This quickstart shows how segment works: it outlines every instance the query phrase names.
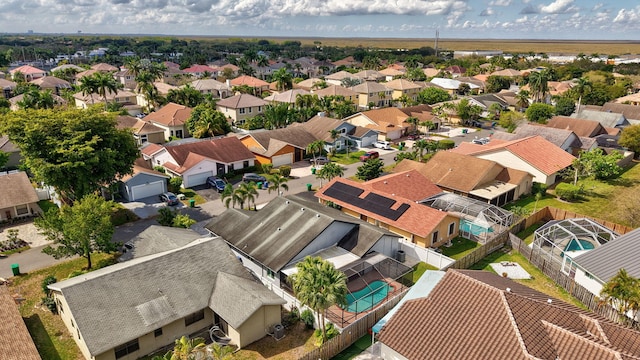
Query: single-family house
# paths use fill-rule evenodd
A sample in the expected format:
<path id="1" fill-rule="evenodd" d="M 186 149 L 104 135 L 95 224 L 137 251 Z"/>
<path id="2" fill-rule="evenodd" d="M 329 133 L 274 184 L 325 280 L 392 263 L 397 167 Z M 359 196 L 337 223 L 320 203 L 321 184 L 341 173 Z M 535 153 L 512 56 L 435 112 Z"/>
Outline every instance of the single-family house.
<path id="1" fill-rule="evenodd" d="M 558 180 L 559 172 L 572 165 L 575 157 L 547 140 L 540 136 L 531 136 L 524 138 L 510 141 L 492 140 L 488 144 L 482 145 L 464 142 L 457 147 L 448 151 L 494 161 L 502 166 L 530 173 L 534 176 L 533 181 L 548 185 L 552 185 Z"/>
<path id="2" fill-rule="evenodd" d="M 430 67 L 426 67 L 428 68 L 424 68 L 423 71 L 428 80 L 429 79 L 436 77 L 441 74 L 441 70 L 436 68 Z"/>
<path id="3" fill-rule="evenodd" d="M 71 85 L 68 81 L 58 78 L 54 76 L 48 76 L 40 78 L 31 81 L 30 83 L 36 85 L 42 90 L 51 90 L 52 93 L 56 95 L 60 95 L 61 90 L 71 89 Z"/>
<path id="4" fill-rule="evenodd" d="M 189 136 L 188 130 L 186 127 L 186 122 L 191 115 L 192 109 L 188 107 L 174 103 L 168 103 L 168 104 L 144 117 L 144 121 L 152 124 L 164 130 L 164 139 L 168 139 L 173 137 L 178 138 L 184 138 Z"/>
<path id="5" fill-rule="evenodd" d="M 634 106 L 640 106 L 640 93 L 635 93 L 631 94 L 614 99 L 613 102 L 621 104 L 626 104 Z"/>
<path id="6" fill-rule="evenodd" d="M 191 74 L 185 72 L 178 67 L 171 66 L 167 66 L 166 70 L 163 72 L 161 82 L 174 86 L 181 86 L 192 80 Z"/>
<path id="7" fill-rule="evenodd" d="M 533 175 L 523 171 L 505 167 L 493 161 L 473 157 L 446 151 L 438 151 L 426 164 L 407 159 L 403 160 L 394 168 L 393 172 L 402 172 L 410 170 L 416 170 L 443 190 L 483 201 L 493 205 L 502 206 L 522 196 L 530 193 L 533 180 Z"/>
<path id="8" fill-rule="evenodd" d="M 389 294 L 398 294 L 404 286 L 396 281 L 399 277 L 412 272 L 411 268 L 393 259 L 400 247 L 398 236 L 384 229 L 344 214 L 338 210 L 321 204 L 308 197 L 309 193 L 304 193 L 299 195 L 279 196 L 272 200 L 262 209 L 254 212 L 235 209 L 228 209 L 205 226 L 209 231 L 224 238 L 237 256 L 242 260 L 242 264 L 248 268 L 270 288 L 284 296 L 290 306 L 298 306 L 287 278 L 297 272 L 296 264 L 308 256 L 318 256 L 334 265 L 336 269 L 348 274 L 347 285 L 350 293 L 367 286 L 367 281 L 377 280 L 389 285 Z M 370 302 L 356 310 L 359 303 L 353 301 L 344 308 L 333 306 L 326 312 L 327 319 L 340 327 L 344 327 L 345 321 L 355 320 L 353 315 L 376 306 L 382 299 L 376 299 L 375 303 Z"/>
<path id="9" fill-rule="evenodd" d="M 418 202 L 443 191 L 414 169 L 400 173 L 392 174 L 363 183 L 359 183 L 352 180 L 339 177 L 335 178 L 315 193 L 323 204 L 332 203 L 339 206 L 344 213 L 381 227 L 408 240 L 422 247 L 439 247 L 449 242 L 459 234 L 460 217 L 447 212 L 438 210 Z"/>
<path id="10" fill-rule="evenodd" d="M 119 70 L 117 67 L 106 63 L 99 63 L 91 66 L 91 69 L 100 72 L 115 72 Z"/>
<path id="11" fill-rule="evenodd" d="M 342 70 L 325 76 L 325 81 L 329 84 L 333 85 L 342 86 L 342 83 L 344 79 L 357 79 L 358 81 L 362 81 L 362 79 L 349 72 Z"/>
<path id="12" fill-rule="evenodd" d="M 357 65 L 360 63 L 356 60 L 355 60 L 353 56 L 349 56 L 342 59 L 335 61 L 332 62 L 335 67 L 345 66 L 346 67 L 352 67 Z"/>
<path id="13" fill-rule="evenodd" d="M 351 87 L 350 89 L 358 94 L 358 106 L 362 108 L 380 107 L 379 108 L 391 106 L 393 89 L 379 83 L 371 81 L 366 81 L 358 85 Z"/>
<path id="14" fill-rule="evenodd" d="M 416 125 L 416 129 L 422 132 L 427 133 L 431 130 L 439 129 L 442 120 L 433 114 L 433 109 L 430 105 L 422 104 L 418 105 L 400 108 L 400 110 L 408 116 L 418 119 L 418 124 Z"/>
<path id="15" fill-rule="evenodd" d="M 308 91 L 303 89 L 292 89 L 279 93 L 275 93 L 264 98 L 265 101 L 272 103 L 279 103 L 296 104 L 296 102 L 298 95 L 302 96 L 312 94 Z"/>
<path id="16" fill-rule="evenodd" d="M 598 122 L 605 128 L 623 128 L 630 125 L 629 121 L 625 117 L 622 113 L 618 113 L 601 111 L 593 110 L 586 108 L 581 108 L 578 112 L 571 115 L 571 117 L 582 119 L 593 120 Z"/>
<path id="17" fill-rule="evenodd" d="M 588 151 L 598 146 L 595 138 L 577 136 L 572 130 L 560 128 L 550 127 L 543 125 L 529 123 L 518 126 L 515 131 L 511 133 L 496 131 L 491 137 L 491 141 L 496 140 L 504 140 L 509 141 L 537 135 L 542 137 L 560 148 L 576 156 L 582 151 Z"/>
<path id="18" fill-rule="evenodd" d="M 216 109 L 224 114 L 232 124 L 236 126 L 244 124 L 245 120 L 256 116 L 263 113 L 265 107 L 268 103 L 264 100 L 255 96 L 248 94 L 239 94 L 221 100 L 216 103 Z"/>
<path id="19" fill-rule="evenodd" d="M 2 90 L 2 96 L 6 99 L 8 99 L 12 97 L 15 90 L 17 86 L 17 83 L 4 79 L 0 79 L 0 90 Z"/>
<path id="20" fill-rule="evenodd" d="M 356 107 L 359 103 L 359 94 L 351 89 L 338 85 L 331 85 L 323 89 L 318 89 L 313 91 L 312 93 L 317 95 L 320 99 L 327 96 L 342 96 L 347 101 L 351 101 Z"/>
<path id="21" fill-rule="evenodd" d="M 306 153 L 306 148 L 310 144 L 318 139 L 311 133 L 301 126 L 290 126 L 290 127 L 265 131 L 256 132 L 240 135 L 239 138 L 242 143 L 255 157 L 259 164 L 271 164 L 275 167 L 287 165 L 303 160 Z"/>
<path id="22" fill-rule="evenodd" d="M 364 127 L 356 126 L 344 121 L 327 117 L 321 113 L 303 123 L 296 123 L 291 125 L 302 127 L 313 135 L 316 139 L 325 141 L 328 145 L 324 148 L 328 151 L 333 147 L 339 151 L 344 149 L 347 145 L 347 140 L 351 142 L 350 146 L 365 147 L 370 146 L 377 141 L 378 135 L 376 131 Z M 334 142 L 331 136 L 332 130 L 335 130 L 339 136 Z"/>
<path id="23" fill-rule="evenodd" d="M 417 102 L 418 94 L 422 88 L 421 86 L 414 83 L 408 80 L 404 79 L 394 79 L 383 84 L 392 90 L 392 98 L 395 102 L 399 102 L 404 97 L 405 97 L 413 102 Z"/>
<path id="24" fill-rule="evenodd" d="M 160 144 L 165 142 L 165 138 L 164 129 L 142 119 L 127 115 L 122 115 L 117 117 L 117 127 L 121 129 L 130 129 L 134 138 L 139 146 L 147 142 Z"/>
<path id="25" fill-rule="evenodd" d="M 86 274 L 49 285 L 62 320 L 86 359 L 99 360 L 134 360 L 174 344 L 176 339 L 209 329 L 213 325 L 218 325 L 231 340 L 232 344 L 240 348 L 264 337 L 268 328 L 281 323 L 281 306 L 284 301 L 255 280 L 234 255 L 224 240 L 218 237 L 200 238 L 183 246 L 176 247 L 176 242 L 163 242 L 154 244 L 155 252 L 97 270 Z M 154 238 L 141 234 L 142 239 L 135 243 L 134 247 L 142 241 L 154 242 Z M 149 231 L 157 233 L 152 227 Z"/>
<path id="26" fill-rule="evenodd" d="M 466 73 L 466 69 L 464 67 L 457 65 L 451 65 L 443 70 L 450 74 L 455 78 L 456 77 L 462 76 Z"/>
<path id="27" fill-rule="evenodd" d="M 455 79 L 443 78 L 431 78 L 430 83 L 435 85 L 445 90 L 450 94 L 456 94 L 461 84 L 468 84 L 470 91 L 479 91 L 480 87 L 476 84 L 472 83 L 459 81 Z"/>
<path id="28" fill-rule="evenodd" d="M 407 70 L 400 70 L 390 66 L 384 69 L 379 71 L 379 73 L 385 76 L 385 81 L 389 82 L 404 75 L 406 71 Z"/>
<path id="29" fill-rule="evenodd" d="M 117 82 L 121 85 L 123 89 L 131 90 L 132 91 L 136 90 L 137 86 L 137 82 L 136 82 L 134 74 L 128 68 L 123 68 L 113 74 Z"/>
<path id="30" fill-rule="evenodd" d="M 522 76 L 522 72 L 518 70 L 510 68 L 499 70 L 498 70 L 491 73 L 490 75 L 493 76 L 500 76 L 512 78 L 517 78 L 521 76 Z"/>
<path id="31" fill-rule="evenodd" d="M 326 84 L 323 79 L 317 78 L 309 78 L 293 84 L 293 88 L 296 89 L 302 89 L 307 91 L 311 91 L 315 89 L 319 88 L 319 84 Z"/>
<path id="32" fill-rule="evenodd" d="M 134 164 L 132 169 L 132 173 L 121 177 L 119 180 L 120 192 L 125 200 L 130 201 L 134 201 L 145 198 L 159 195 L 168 191 L 167 184 L 169 177 L 165 174 L 157 171 L 150 168 L 149 163 L 140 157 Z"/>
<path id="33" fill-rule="evenodd" d="M 247 86 L 254 89 L 254 95 L 259 96 L 264 92 L 269 92 L 269 83 L 257 78 L 251 76 L 245 75 L 240 76 L 230 80 L 227 80 L 227 84 L 233 89 L 233 87 L 246 85 Z"/>
<path id="34" fill-rule="evenodd" d="M 25 172 L 21 171 L 5 173 L 7 172 L 0 173 L 0 188 L 3 194 L 0 198 L 0 221 L 8 221 L 16 218 L 20 218 L 32 216 L 42 212 L 38 204 L 39 198 L 30 180 Z"/>
<path id="35" fill-rule="evenodd" d="M 377 82 L 382 81 L 385 79 L 385 75 L 376 70 L 373 70 L 370 69 L 366 70 L 362 70 L 358 72 L 353 74 L 356 77 L 361 79 L 365 81 L 370 81 Z"/>
<path id="36" fill-rule="evenodd" d="M 8 161 L 4 164 L 4 168 L 17 168 L 20 163 L 22 159 L 20 149 L 14 143 L 10 141 L 8 136 L 2 135 L 0 138 L 0 151 L 5 153 L 9 155 Z"/>
<path id="37" fill-rule="evenodd" d="M 32 338 L 18 309 L 18 305 L 10 293 L 6 285 L 0 283 L 0 319 L 1 317 L 0 328 L 0 355 L 3 359 L 10 360 L 42 360 Z"/>
<path id="38" fill-rule="evenodd" d="M 380 140 L 384 140 L 388 139 L 395 140 L 405 135 L 405 133 L 413 126 L 406 121 L 410 117 L 400 109 L 392 107 L 393 108 L 386 108 L 370 110 L 358 113 L 350 116 L 343 120 L 354 125 L 371 129 L 377 131 Z"/>
<path id="39" fill-rule="evenodd" d="M 117 90 L 116 92 L 108 91 L 106 93 L 106 101 L 109 103 L 114 103 L 121 104 L 131 115 L 135 115 L 141 113 L 141 107 L 137 103 L 137 94 L 126 90 Z M 86 94 L 79 92 L 73 95 L 76 107 L 83 109 L 85 109 L 94 104 L 104 104 L 105 98 L 96 93 Z"/>
<path id="40" fill-rule="evenodd" d="M 253 166 L 255 162 L 255 157 L 242 143 L 237 137 L 225 137 L 223 138 L 196 140 L 175 145 L 169 143 L 162 146 L 153 144 L 142 149 L 143 158 L 150 161 L 152 166 L 163 166 L 170 176 L 180 176 L 183 180 L 183 187 L 188 188 L 199 185 L 205 184 L 207 177 L 216 176 L 222 177 L 227 173 Z"/>
<path id="41" fill-rule="evenodd" d="M 24 65 L 13 69 L 9 71 L 10 76 L 11 74 L 12 79 L 17 80 L 17 76 L 21 76 L 24 80 L 28 82 L 36 79 L 44 77 L 47 75 L 46 71 L 37 68 L 29 65 Z"/>
<path id="42" fill-rule="evenodd" d="M 182 69 L 183 72 L 190 75 L 192 77 L 197 79 L 204 78 L 209 78 L 213 77 L 217 70 L 207 65 L 196 64 L 191 66 L 187 68 Z"/>
<path id="43" fill-rule="evenodd" d="M 587 137 L 592 138 L 604 134 L 609 134 L 608 130 L 601 125 L 598 121 L 562 116 L 554 116 L 544 125 L 547 127 L 570 130 L 578 136 L 581 137 Z"/>
<path id="44" fill-rule="evenodd" d="M 592 313 L 583 310 L 511 280 L 486 271 L 463 270 L 449 269 L 441 279 L 433 281 L 426 296 L 406 301 L 384 324 L 377 335 L 380 345 L 379 358 L 388 360 L 457 359 L 615 359 L 634 358 L 640 351 L 640 332 L 623 327 Z M 452 339 L 458 340 L 458 346 L 452 346 Z"/>
<path id="45" fill-rule="evenodd" d="M 210 94 L 213 98 L 218 99 L 222 99 L 227 97 L 232 94 L 231 88 L 226 84 L 210 78 L 196 80 L 190 83 L 192 87 L 204 95 Z"/>

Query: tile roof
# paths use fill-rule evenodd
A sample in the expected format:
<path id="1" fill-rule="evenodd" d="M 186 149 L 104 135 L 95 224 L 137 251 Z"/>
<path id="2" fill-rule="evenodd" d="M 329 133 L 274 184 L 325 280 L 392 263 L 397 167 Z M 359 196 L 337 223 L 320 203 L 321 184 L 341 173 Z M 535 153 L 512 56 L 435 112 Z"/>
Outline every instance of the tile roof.
<path id="1" fill-rule="evenodd" d="M 269 83 L 254 77 L 246 75 L 243 75 L 236 78 L 230 80 L 230 84 L 233 86 L 246 85 L 253 87 L 260 87 L 267 86 L 270 84 Z"/>
<path id="2" fill-rule="evenodd" d="M 545 174 L 550 175 L 571 165 L 575 157 L 546 140 L 540 136 L 532 136 L 524 138 L 508 141 L 491 140 L 487 145 L 480 145 L 469 143 L 461 143 L 458 147 L 449 151 L 461 154 L 476 155 L 492 153 L 505 150 L 517 156 Z"/>
<path id="3" fill-rule="evenodd" d="M 132 130 L 134 134 L 140 135 L 153 133 L 164 132 L 164 129 L 161 128 L 141 119 L 132 116 L 126 115 L 121 115 L 117 117 L 117 127 L 120 129 L 128 128 Z"/>
<path id="4" fill-rule="evenodd" d="M 625 234 L 594 249 L 576 256 L 574 260 L 578 265 L 597 278 L 604 282 L 608 281 L 617 274 L 620 269 L 624 268 L 631 277 L 640 278 L 640 261 L 638 261 L 637 255 L 640 251 L 640 228 Z"/>
<path id="5" fill-rule="evenodd" d="M 326 76 L 325 78 L 331 80 L 336 80 L 340 81 L 346 78 L 359 78 L 353 74 L 343 70 L 344 71 L 339 71 L 335 73 Z"/>
<path id="6" fill-rule="evenodd" d="M 19 152 L 20 150 L 14 143 L 10 141 L 8 136 L 6 135 L 1 135 L 0 138 L 0 151 L 2 151 L 6 153 L 10 153 Z"/>
<path id="7" fill-rule="evenodd" d="M 378 336 L 380 341 L 409 360 L 430 359 L 582 359 L 587 360 L 637 358 L 640 351 L 640 333 L 615 325 L 609 321 L 555 299 L 513 281 L 488 272 L 469 270 L 449 270 L 427 297 L 407 301 L 384 326 Z M 452 346 L 451 339 L 458 339 L 463 346 Z"/>
<path id="8" fill-rule="evenodd" d="M 366 81 L 350 88 L 351 90 L 361 94 L 365 94 L 374 93 L 376 94 L 382 92 L 389 92 L 393 90 L 382 84 L 375 82 L 370 81 Z"/>
<path id="9" fill-rule="evenodd" d="M 294 83 L 293 86 L 295 88 L 299 88 L 304 89 L 308 91 L 314 88 L 315 84 L 323 81 L 325 81 L 319 78 L 310 78 L 299 82 L 300 83 Z"/>
<path id="10" fill-rule="evenodd" d="M 545 126 L 560 129 L 572 130 L 577 135 L 583 137 L 594 137 L 601 134 L 605 134 L 607 132 L 599 122 L 593 120 L 581 119 L 563 116 L 555 116 L 548 120 Z"/>
<path id="11" fill-rule="evenodd" d="M 26 173 L 27 172 L 20 171 L 15 173 L 8 173 L 0 176 L 0 193 L 3 193 L 0 197 L 0 209 L 9 208 L 16 206 L 34 203 L 38 203 L 39 199 Z"/>
<path id="12" fill-rule="evenodd" d="M 213 73 L 215 72 L 215 69 L 206 65 L 196 64 L 184 69 L 182 69 L 183 72 L 190 73 L 202 73 L 206 72 Z"/>
<path id="13" fill-rule="evenodd" d="M 219 100 L 216 105 L 217 106 L 233 109 L 245 108 L 250 107 L 264 106 L 269 103 L 262 99 L 249 94 L 240 94 Z"/>
<path id="14" fill-rule="evenodd" d="M 303 89 L 292 89 L 286 91 L 268 96 L 264 98 L 265 101 L 295 104 L 298 95 L 308 95 L 312 94 L 308 91 Z"/>
<path id="15" fill-rule="evenodd" d="M 384 85 L 391 89 L 398 90 L 418 89 L 422 88 L 421 86 L 414 83 L 408 80 L 404 79 L 396 79 L 391 81 L 384 83 Z"/>
<path id="16" fill-rule="evenodd" d="M 19 67 L 18 67 L 11 70 L 8 72 L 13 75 L 18 72 L 22 73 L 23 75 L 38 74 L 46 74 L 46 71 L 40 69 L 29 65 L 24 65 Z"/>
<path id="17" fill-rule="evenodd" d="M 92 66 L 91 67 L 92 70 L 94 70 L 102 72 L 112 72 L 120 70 L 116 67 L 112 65 L 105 63 L 100 63 Z"/>
<path id="18" fill-rule="evenodd" d="M 192 87 L 199 91 L 214 90 L 226 90 L 231 91 L 230 87 L 226 84 L 218 81 L 214 79 L 199 79 L 190 83 Z"/>
<path id="19" fill-rule="evenodd" d="M 362 186 L 376 192 L 390 196 L 398 196 L 416 202 L 428 198 L 443 191 L 427 177 L 416 170 L 411 170 L 402 171 L 393 171 L 395 172 L 363 183 Z"/>
<path id="20" fill-rule="evenodd" d="M 373 186 L 338 177 L 333 179 L 314 194 L 323 200 L 332 202 L 345 208 L 366 216 L 383 222 L 415 235 L 425 238 L 437 227 L 448 214 L 394 194 L 389 195 L 388 190 L 380 191 L 374 188 L 385 188 L 379 183 Z M 391 200 L 389 205 L 378 202 L 376 206 L 359 206 L 355 200 L 359 200 L 365 203 L 371 203 L 371 199 L 381 197 Z M 360 194 L 347 193 L 338 197 L 330 195 L 336 193 L 342 193 L 340 184 L 344 184 L 353 188 L 363 190 Z M 395 181 L 400 181 L 396 177 Z M 438 188 L 438 193 L 442 192 Z M 416 177 L 420 175 L 415 173 Z"/>
<path id="21" fill-rule="evenodd" d="M 41 360 L 39 353 L 19 311 L 18 306 L 9 292 L 8 288 L 4 285 L 0 285 L 0 317 L 3 321 L 0 321 L 0 357 L 4 360 Z"/>
<path id="22" fill-rule="evenodd" d="M 517 77 L 522 75 L 521 71 L 509 68 L 507 69 L 506 69 L 495 71 L 490 75 L 494 76 L 498 76 L 513 77 Z"/>
<path id="23" fill-rule="evenodd" d="M 107 101 L 112 101 L 117 98 L 122 99 L 128 97 L 131 99 L 129 102 L 135 104 L 137 94 L 130 91 L 120 89 L 115 92 L 109 91 L 106 92 L 106 97 Z M 78 92 L 73 95 L 74 98 L 85 102 L 86 103 L 99 103 L 104 102 L 104 97 L 97 94 L 98 93 L 88 94 L 83 94 L 82 92 Z"/>
<path id="24" fill-rule="evenodd" d="M 515 128 L 514 134 L 516 135 L 516 139 L 532 136 L 538 135 L 557 146 L 562 147 L 571 137 L 576 135 L 570 130 L 565 129 L 543 126 L 545 125 L 523 124 Z"/>
<path id="25" fill-rule="evenodd" d="M 320 116 L 316 115 L 307 121 L 303 123 L 296 123 L 301 127 L 313 135 L 316 139 L 325 141 L 326 142 L 333 142 L 331 135 L 331 130 L 336 130 L 339 126 L 345 123 L 341 120 L 340 120 L 324 116 Z"/>
<path id="26" fill-rule="evenodd" d="M 145 116 L 145 121 L 149 121 L 161 124 L 167 126 L 177 126 L 184 125 L 188 119 L 191 115 L 192 109 L 183 105 L 176 104 L 171 102 L 159 109 Z"/>
<path id="27" fill-rule="evenodd" d="M 256 158 L 242 143 L 237 137 L 232 136 L 221 138 L 193 142 L 172 146 L 164 146 L 167 151 L 180 166 L 180 174 L 205 159 L 209 159 L 228 164 L 248 160 Z"/>
<path id="28" fill-rule="evenodd" d="M 149 156 L 151 156 L 157 152 L 164 149 L 165 148 L 161 145 L 153 143 L 146 143 L 143 145 L 145 145 L 141 150 L 141 154 Z"/>
<path id="29" fill-rule="evenodd" d="M 248 135 L 252 137 L 266 150 L 272 149 L 272 141 L 278 141 L 284 144 L 289 144 L 304 150 L 311 143 L 319 139 L 312 134 L 302 126 L 291 126 L 286 128 L 270 130 L 266 131 L 254 132 Z"/>
<path id="30" fill-rule="evenodd" d="M 382 74 L 386 76 L 400 76 L 404 74 L 406 72 L 394 68 L 388 67 L 384 69 L 379 71 Z"/>
<path id="31" fill-rule="evenodd" d="M 71 84 L 67 81 L 53 76 L 47 76 L 45 77 L 39 78 L 31 81 L 30 83 L 38 86 L 43 89 L 67 88 L 71 88 Z"/>
<path id="32" fill-rule="evenodd" d="M 313 93 L 317 95 L 321 98 L 327 96 L 342 96 L 349 97 L 358 96 L 359 94 L 351 89 L 347 88 L 337 85 L 331 85 L 326 88 L 322 89 L 314 90 Z"/>
<path id="33" fill-rule="evenodd" d="M 387 108 L 375 109 L 362 112 L 360 113 L 365 116 L 374 122 L 381 126 L 388 124 L 405 127 L 410 125 L 405 121 L 409 116 L 402 111 L 398 108 L 392 107 Z"/>
<path id="34" fill-rule="evenodd" d="M 17 83 L 4 79 L 0 78 L 0 89 L 7 90 L 12 90 L 16 88 L 17 87 Z"/>
<path id="35" fill-rule="evenodd" d="M 369 80 L 376 81 L 379 79 L 383 79 L 386 75 L 382 74 L 376 70 L 363 70 L 353 74 L 354 76 L 365 80 Z"/>
<path id="36" fill-rule="evenodd" d="M 640 120 L 640 106 L 628 104 L 624 104 L 615 102 L 607 102 L 602 107 L 602 111 L 609 112 L 617 113 L 621 113 L 629 120 Z M 640 97 L 640 94 L 636 93 L 636 97 Z"/>

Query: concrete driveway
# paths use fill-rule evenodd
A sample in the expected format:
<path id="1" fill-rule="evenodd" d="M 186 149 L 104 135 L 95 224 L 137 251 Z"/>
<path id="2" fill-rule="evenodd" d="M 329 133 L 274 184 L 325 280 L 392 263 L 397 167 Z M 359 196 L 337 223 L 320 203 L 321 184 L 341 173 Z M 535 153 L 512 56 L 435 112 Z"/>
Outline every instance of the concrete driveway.
<path id="1" fill-rule="evenodd" d="M 161 202 L 157 196 L 153 196 L 133 201 L 120 203 L 125 207 L 133 212 L 142 219 L 146 219 L 154 217 L 158 215 L 158 209 L 168 206 L 163 202 Z M 186 206 L 180 202 L 177 206 L 171 206 L 171 208 L 176 209 L 180 209 Z"/>

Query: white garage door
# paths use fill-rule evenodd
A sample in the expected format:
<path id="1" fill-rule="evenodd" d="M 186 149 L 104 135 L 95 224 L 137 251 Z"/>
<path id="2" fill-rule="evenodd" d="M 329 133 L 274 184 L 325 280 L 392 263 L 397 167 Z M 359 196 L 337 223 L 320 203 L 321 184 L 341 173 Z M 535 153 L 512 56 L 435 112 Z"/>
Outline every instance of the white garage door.
<path id="1" fill-rule="evenodd" d="M 156 196 L 164 192 L 163 181 L 156 181 L 158 182 L 153 182 L 146 184 L 131 187 L 131 200 L 133 201 L 152 196 Z"/>
<path id="2" fill-rule="evenodd" d="M 292 155 L 294 154 L 283 154 L 285 155 L 281 155 L 272 157 L 272 159 L 273 167 L 276 168 L 283 165 L 288 165 L 292 164 Z"/>
<path id="3" fill-rule="evenodd" d="M 187 181 L 184 183 L 185 187 L 191 187 L 199 185 L 205 184 L 208 177 L 213 176 L 213 171 L 206 171 L 208 172 L 199 173 L 187 176 Z"/>

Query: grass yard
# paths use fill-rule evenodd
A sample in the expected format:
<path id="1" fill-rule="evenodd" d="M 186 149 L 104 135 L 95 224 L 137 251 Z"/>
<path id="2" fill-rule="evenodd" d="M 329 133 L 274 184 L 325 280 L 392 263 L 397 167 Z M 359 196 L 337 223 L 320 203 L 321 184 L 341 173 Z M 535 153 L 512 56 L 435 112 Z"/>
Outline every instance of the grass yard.
<path id="1" fill-rule="evenodd" d="M 358 151 L 354 152 L 350 152 L 348 157 L 346 153 L 339 153 L 332 156 L 331 155 L 331 160 L 340 164 L 344 165 L 348 165 L 356 163 L 360 161 L 359 159 L 361 155 L 362 155 L 366 152 L 364 151 Z"/>
<path id="2" fill-rule="evenodd" d="M 185 205 L 189 206 L 189 200 L 195 200 L 195 204 L 198 205 L 202 204 L 207 202 L 207 200 L 201 196 L 197 194 L 194 190 L 190 189 L 181 189 L 179 192 L 185 196 L 184 200 L 182 201 Z"/>
<path id="3" fill-rule="evenodd" d="M 414 266 L 414 271 L 412 275 L 413 277 L 412 279 L 413 283 L 417 282 L 419 278 L 423 275 L 426 270 L 440 270 L 434 266 L 431 265 L 424 262 L 421 262 Z"/>
<path id="4" fill-rule="evenodd" d="M 548 206 L 559 208 L 629 226 L 637 225 L 630 217 L 630 209 L 637 208 L 637 204 L 640 200 L 640 165 L 635 161 L 618 179 L 608 180 L 582 179 L 577 184 L 583 186 L 586 193 L 581 201 L 573 202 L 568 202 L 557 199 L 551 190 L 541 199 L 536 203 L 534 196 L 529 196 L 510 205 L 507 209 L 516 206 L 520 206 L 530 211 Z"/>
<path id="5" fill-rule="evenodd" d="M 495 273 L 489 264 L 492 263 L 498 263 L 503 261 L 516 262 L 519 264 L 531 275 L 532 279 L 526 280 L 513 280 L 548 295 L 559 299 L 586 310 L 587 308 L 574 298 L 565 290 L 554 282 L 528 261 L 524 256 L 510 248 L 504 248 L 489 255 L 482 260 L 471 267 L 471 269 L 489 271 Z M 505 249 L 510 251 L 505 253 Z"/>
<path id="6" fill-rule="evenodd" d="M 517 234 L 516 235 L 521 239 L 528 245 L 532 243 L 534 239 L 534 232 L 544 224 L 543 222 L 539 222 L 541 223 L 537 223 L 522 231 Z"/>
<path id="7" fill-rule="evenodd" d="M 447 256 L 457 261 L 475 250 L 476 248 L 482 245 L 478 243 L 461 237 L 457 237 L 452 240 L 452 246 L 449 247 L 445 246 L 441 246 L 442 254 Z"/>
<path id="8" fill-rule="evenodd" d="M 234 354 L 230 359 L 237 360 L 260 360 L 264 359 L 275 360 L 296 360 L 306 353 L 314 349 L 315 338 L 313 336 L 313 330 L 306 329 L 305 325 L 301 322 L 298 322 L 285 329 L 285 337 L 278 342 L 269 335 L 262 339 L 243 348 Z"/>
<path id="9" fill-rule="evenodd" d="M 38 200 L 38 205 L 44 213 L 47 213 L 49 209 L 54 208 L 58 209 L 58 206 L 51 201 L 49 200 L 40 200 L 39 202 Z"/>
<path id="10" fill-rule="evenodd" d="M 18 294 L 24 299 L 19 308 L 21 314 L 43 360 L 83 359 L 82 354 L 59 316 L 53 314 L 45 307 L 40 305 L 41 299 L 44 295 L 41 285 L 43 279 L 49 275 L 53 275 L 59 280 L 66 279 L 71 274 L 83 269 L 86 265 L 86 259 L 78 258 L 54 265 L 48 268 L 11 278 L 12 283 L 9 287 L 11 294 Z M 99 254 L 93 254 L 92 259 L 95 269 L 106 266 L 115 262 L 117 255 Z"/>
<path id="11" fill-rule="evenodd" d="M 366 334 L 346 349 L 331 359 L 334 360 L 351 360 L 372 345 L 371 335 Z"/>

